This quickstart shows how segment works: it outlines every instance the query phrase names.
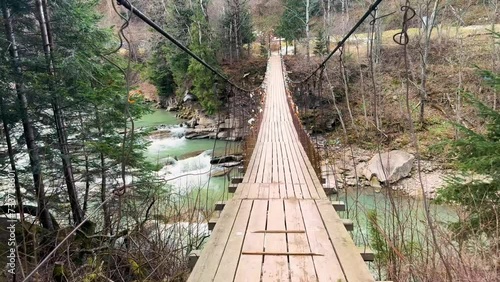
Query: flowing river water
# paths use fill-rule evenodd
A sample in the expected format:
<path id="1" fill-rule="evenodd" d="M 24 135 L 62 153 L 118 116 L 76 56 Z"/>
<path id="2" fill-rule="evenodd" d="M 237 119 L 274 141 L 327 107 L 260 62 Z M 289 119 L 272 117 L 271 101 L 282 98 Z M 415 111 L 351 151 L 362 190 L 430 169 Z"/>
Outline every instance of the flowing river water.
<path id="1" fill-rule="evenodd" d="M 239 152 L 241 143 L 209 139 L 185 139 L 184 134 L 186 128 L 179 125 L 186 121 L 175 117 L 175 113 L 164 111 L 166 110 L 155 110 L 154 112 L 143 117 L 134 123 L 136 128 L 149 128 L 158 129 L 148 138 L 150 143 L 147 149 L 146 154 L 147 159 L 162 168 L 158 171 L 158 176 L 166 181 L 166 185 L 179 194 L 177 195 L 192 197 L 200 196 L 200 205 L 208 209 L 213 208 L 213 204 L 217 201 L 228 199 L 227 191 L 227 187 L 229 183 L 229 178 L 226 174 L 218 177 L 210 177 L 210 174 L 222 170 L 210 164 L 213 150 L 215 156 L 219 156 Z M 229 175 L 235 174 L 236 168 L 234 172 Z"/>
<path id="2" fill-rule="evenodd" d="M 163 135 L 159 134 L 149 138 L 151 142 L 146 153 L 149 160 L 162 166 L 159 172 L 160 178 L 165 179 L 170 187 L 179 191 L 180 195 L 187 195 L 192 198 L 197 196 L 204 200 L 202 204 L 207 210 L 211 210 L 216 201 L 224 200 L 229 197 L 226 191 L 229 181 L 228 176 L 216 177 L 210 177 L 209 171 L 211 167 L 210 162 L 212 155 L 212 151 L 215 147 L 215 155 L 224 155 L 228 150 L 233 152 L 239 148 L 239 143 L 216 140 L 215 145 L 213 139 L 189 140 L 184 138 L 183 133 L 185 129 L 179 126 L 184 120 L 177 119 L 173 113 L 162 110 L 157 110 L 153 113 L 145 116 L 140 120 L 136 122 L 136 127 L 156 127 L 171 133 Z M 357 189 L 343 189 L 336 195 L 331 196 L 332 201 L 345 201 L 347 210 L 339 213 L 340 217 L 352 219 L 354 224 L 353 238 L 358 246 L 370 245 L 368 239 L 371 229 L 367 214 L 371 212 L 377 212 L 378 223 L 385 231 L 389 226 L 397 225 L 410 240 L 422 241 L 428 235 L 427 223 L 422 199 L 412 198 L 394 190 L 390 195 L 388 190 L 382 190 L 366 187 Z M 444 227 L 447 223 L 457 221 L 457 212 L 455 208 L 443 205 L 430 204 L 430 214 L 437 225 Z"/>

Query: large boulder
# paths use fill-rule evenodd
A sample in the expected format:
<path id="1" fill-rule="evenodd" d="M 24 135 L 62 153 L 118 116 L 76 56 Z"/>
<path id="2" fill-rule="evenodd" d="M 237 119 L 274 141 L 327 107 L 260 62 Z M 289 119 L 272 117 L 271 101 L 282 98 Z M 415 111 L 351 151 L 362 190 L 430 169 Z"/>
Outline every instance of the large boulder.
<path id="1" fill-rule="evenodd" d="M 381 182 L 387 182 L 392 183 L 396 182 L 401 179 L 408 176 L 413 166 L 414 156 L 406 152 L 399 150 L 393 150 L 393 151 L 376 154 L 369 160 L 366 167 L 364 171 L 364 175 L 366 179 L 371 180 L 375 176 Z"/>

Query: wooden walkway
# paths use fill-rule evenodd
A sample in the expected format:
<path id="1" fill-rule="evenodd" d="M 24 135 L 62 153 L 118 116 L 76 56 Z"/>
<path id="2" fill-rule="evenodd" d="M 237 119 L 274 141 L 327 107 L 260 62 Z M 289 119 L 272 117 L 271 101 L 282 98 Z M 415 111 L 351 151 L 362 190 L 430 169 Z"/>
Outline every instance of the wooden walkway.
<path id="1" fill-rule="evenodd" d="M 374 280 L 354 243 L 326 195 L 300 142 L 293 123 L 286 96 L 280 60 L 279 56 L 272 56 L 269 61 L 266 103 L 258 139 L 242 183 L 238 186 L 233 198 L 226 204 L 208 242 L 205 246 L 190 276 L 188 281 L 348 281 L 358 282 Z"/>

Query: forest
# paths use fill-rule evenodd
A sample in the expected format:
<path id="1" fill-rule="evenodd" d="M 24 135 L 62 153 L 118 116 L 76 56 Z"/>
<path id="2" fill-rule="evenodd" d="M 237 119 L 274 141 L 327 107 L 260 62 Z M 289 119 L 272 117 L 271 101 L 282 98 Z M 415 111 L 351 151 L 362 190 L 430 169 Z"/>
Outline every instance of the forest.
<path id="1" fill-rule="evenodd" d="M 500 96 L 500 17 L 498 0 L 335 1 L 331 0 L 126 0 L 133 8 L 129 10 L 115 0 L 0 0 L 0 119 L 0 263 L 5 266 L 0 274 L 0 281 L 187 281 L 191 268 L 189 255 L 210 240 L 209 221 L 219 200 L 229 200 L 230 178 L 244 176 L 240 168 L 248 164 L 265 98 L 267 60 L 272 55 L 281 55 L 286 72 L 287 90 L 293 98 L 303 127 L 320 157 L 316 161 L 318 177 L 325 177 L 338 193 L 329 196 L 332 201 L 345 201 L 347 210 L 338 213 L 354 222 L 355 230 L 349 233 L 356 244 L 374 251 L 374 260 L 367 265 L 377 281 L 497 281 L 500 274 Z M 393 181 L 366 172 L 372 159 L 381 152 L 400 150 L 412 156 L 409 172 Z M 192 56 L 133 14 L 136 8 L 198 58 Z"/>

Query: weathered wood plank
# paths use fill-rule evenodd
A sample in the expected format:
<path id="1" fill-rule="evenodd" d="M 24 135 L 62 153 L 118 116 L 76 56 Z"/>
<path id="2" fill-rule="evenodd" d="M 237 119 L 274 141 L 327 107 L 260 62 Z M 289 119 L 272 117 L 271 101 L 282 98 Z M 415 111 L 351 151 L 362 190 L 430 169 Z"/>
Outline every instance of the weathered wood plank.
<path id="1" fill-rule="evenodd" d="M 264 256 L 264 261 L 262 269 L 262 281 L 289 281 L 289 278 L 287 256 Z M 267 229 L 281 230 L 285 229 L 285 223 L 284 204 L 282 199 L 273 199 L 269 201 L 267 225 Z M 282 233 L 267 233 L 265 239 L 265 252 L 287 252 L 286 234 Z"/>
<path id="2" fill-rule="evenodd" d="M 342 267 L 337 259 L 337 256 L 332 246 L 332 243 L 329 239 L 328 233 L 325 231 L 322 218 L 318 211 L 315 200 L 300 200 L 300 205 L 307 234 L 312 253 L 313 252 L 321 253 L 325 255 L 321 257 L 317 256 L 313 257 L 313 260 L 319 281 L 346 281 L 342 268 Z M 333 206 L 329 208 L 333 211 Z"/>
<path id="3" fill-rule="evenodd" d="M 203 249 L 202 253 L 191 274 L 189 277 L 188 281 L 203 281 L 210 280 L 214 277 L 225 249 L 225 247 L 235 219 L 241 204 L 241 200 L 233 199 L 227 204 L 220 217 L 221 222 L 215 228 L 210 237 L 210 239 Z"/>
<path id="4" fill-rule="evenodd" d="M 343 223 L 339 216 L 332 208 L 330 201 L 326 200 L 316 200 L 316 204 L 323 220 L 323 224 L 330 237 L 331 240 L 334 244 L 335 251 L 344 271 L 346 277 L 348 281 L 370 282 L 374 280 L 360 255 L 355 255 L 359 253 L 359 252 L 351 238 L 347 232 L 342 232 Z"/>
<path id="5" fill-rule="evenodd" d="M 241 204 L 225 248 L 224 253 L 220 262 L 215 278 L 216 281 L 232 281 L 234 278 L 239 260 L 240 255 L 248 224 L 252 207 L 253 201 L 249 200 L 244 200 Z"/>
<path id="6" fill-rule="evenodd" d="M 254 200 L 247 231 L 243 245 L 243 251 L 264 251 L 264 243 L 265 233 L 253 233 L 252 230 L 263 230 L 266 226 L 268 200 Z M 247 281 L 251 282 L 256 281 L 260 281 L 262 269 L 262 263 L 263 255 L 241 255 L 234 281 Z"/>
<path id="7" fill-rule="evenodd" d="M 312 257 L 302 256 L 298 257 L 296 256 L 289 256 L 291 280 L 292 282 L 313 281 L 317 281 L 317 278 Z M 299 201 L 295 199 L 287 199 L 285 202 L 285 211 L 286 225 L 288 229 L 299 230 L 305 230 L 302 215 L 299 204 Z M 307 237 L 307 234 L 287 234 L 288 244 L 288 250 L 291 252 L 309 252 L 311 251 Z"/>

